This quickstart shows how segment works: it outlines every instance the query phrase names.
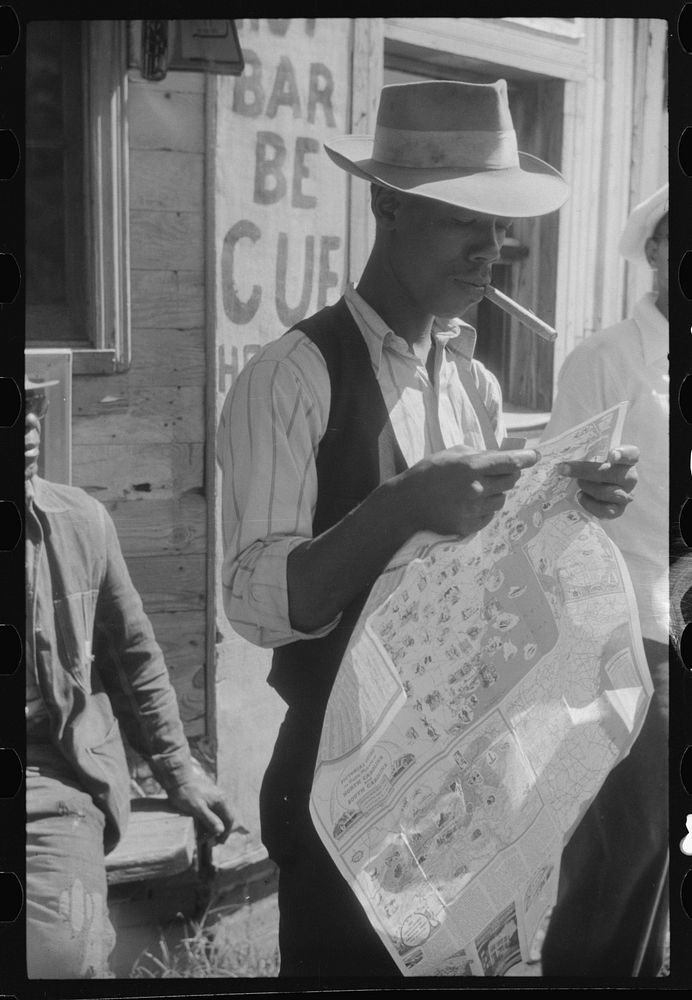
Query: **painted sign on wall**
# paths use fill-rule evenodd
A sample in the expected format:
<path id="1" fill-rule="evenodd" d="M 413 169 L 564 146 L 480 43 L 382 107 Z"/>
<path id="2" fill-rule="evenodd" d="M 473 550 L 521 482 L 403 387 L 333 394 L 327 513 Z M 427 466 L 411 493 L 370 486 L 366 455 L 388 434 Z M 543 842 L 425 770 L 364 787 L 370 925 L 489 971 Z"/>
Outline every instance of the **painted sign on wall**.
<path id="1" fill-rule="evenodd" d="M 246 19 L 236 22 L 246 64 L 243 76 L 218 80 L 215 192 L 216 227 L 218 392 L 225 393 L 241 368 L 260 347 L 324 305 L 333 303 L 341 293 L 345 276 L 347 197 L 347 176 L 330 162 L 321 145 L 326 137 L 348 132 L 349 57 L 350 23 L 346 18 L 317 19 Z"/>

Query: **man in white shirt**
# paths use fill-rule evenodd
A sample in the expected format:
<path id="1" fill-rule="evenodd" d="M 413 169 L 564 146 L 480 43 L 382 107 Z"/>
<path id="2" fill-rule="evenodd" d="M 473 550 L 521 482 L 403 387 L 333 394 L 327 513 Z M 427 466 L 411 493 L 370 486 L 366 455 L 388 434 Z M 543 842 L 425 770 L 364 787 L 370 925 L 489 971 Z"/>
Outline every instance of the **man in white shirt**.
<path id="1" fill-rule="evenodd" d="M 643 640 L 655 690 L 644 727 L 628 757 L 611 774 L 563 853 L 559 896 L 544 943 L 542 957 L 544 974 L 605 975 L 656 975 L 661 968 L 667 921 L 667 732 L 668 710 L 668 427 L 669 411 L 668 340 L 668 187 L 667 183 L 632 212 L 621 240 L 620 251 L 631 262 L 655 270 L 657 288 L 636 302 L 631 317 L 585 340 L 567 358 L 560 373 L 557 395 L 545 436 L 550 437 L 625 399 L 629 402 L 623 433 L 626 440 L 636 440 L 641 452 L 636 502 L 622 519 L 604 526 L 626 559 L 638 605 Z"/>
<path id="2" fill-rule="evenodd" d="M 235 629 L 251 641 L 275 648 L 269 681 L 289 705 L 261 791 L 262 838 L 279 870 L 281 976 L 397 976 L 399 971 L 319 839 L 309 817 L 308 802 L 324 710 L 343 652 L 372 584 L 401 545 L 419 530 L 466 536 L 487 525 L 536 453 L 529 450 L 498 451 L 503 434 L 500 388 L 494 376 L 472 358 L 475 331 L 457 318 L 482 298 L 512 216 L 537 216 L 557 209 L 567 197 L 566 183 L 550 165 L 517 150 L 504 80 L 488 85 L 432 81 L 383 88 L 375 137 L 345 136 L 328 144 L 327 153 L 340 168 L 370 181 L 377 236 L 360 282 L 336 304 L 305 320 L 253 358 L 229 393 L 220 422 L 217 453 L 223 469 L 224 591 L 226 612 Z M 574 462 L 568 474 L 577 477 L 584 494 L 584 506 L 598 516 L 617 518 L 631 498 L 638 449 L 624 445 L 606 466 Z"/>

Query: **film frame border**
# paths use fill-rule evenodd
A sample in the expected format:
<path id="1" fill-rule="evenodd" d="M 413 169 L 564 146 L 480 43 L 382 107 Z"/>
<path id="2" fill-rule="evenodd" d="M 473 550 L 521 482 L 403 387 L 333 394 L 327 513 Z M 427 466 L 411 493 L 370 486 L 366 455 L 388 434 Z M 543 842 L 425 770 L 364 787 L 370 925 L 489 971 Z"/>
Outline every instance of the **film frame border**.
<path id="1" fill-rule="evenodd" d="M 670 982 L 656 981 L 660 988 L 692 983 L 692 912 L 688 915 L 681 906 L 682 883 L 692 864 L 678 849 L 685 817 L 692 809 L 692 796 L 681 782 L 680 767 L 683 754 L 692 743 L 692 656 L 682 659 L 680 637 L 671 636 L 671 685 L 673 689 L 670 750 L 671 942 L 672 956 Z M 683 245 L 683 219 L 692 219 L 692 162 L 686 175 L 679 151 L 684 131 L 692 126 L 692 112 L 682 108 L 684 91 L 692 87 L 692 4 L 678 1 L 660 13 L 669 22 L 670 144 L 669 158 L 672 199 L 676 206 L 672 242 L 674 256 L 691 248 Z M 690 375 L 690 338 L 692 334 L 692 304 L 678 284 L 671 302 L 671 456 L 670 525 L 678 526 L 680 511 L 691 490 L 692 431 L 678 405 L 683 378 Z M 19 17 L 20 35 L 17 47 L 8 55 L 0 54 L 0 129 L 10 129 L 19 139 L 23 155 L 24 111 L 24 28 L 29 16 L 55 17 L 55 7 L 16 0 L 7 6 Z M 24 296 L 22 286 L 12 303 L 0 305 L 5 332 L 0 337 L 0 375 L 21 382 L 24 369 Z M 0 247 L 14 255 L 23 273 L 24 240 L 23 225 L 23 194 L 24 174 L 23 156 L 13 177 L 0 181 L 0 197 L 3 201 L 5 230 Z M 23 636 L 25 614 L 18 581 L 24 581 L 21 544 L 0 553 L 0 578 L 4 583 L 0 625 L 11 625 Z M 23 765 L 25 761 L 21 669 L 0 677 L 4 746 L 15 749 Z M 11 871 L 25 879 L 23 785 L 13 799 L 2 802 L 4 818 L 11 831 L 0 850 L 0 871 Z M 23 908 L 14 922 L 0 921 L 0 944 L 7 959 L 11 954 L 15 966 L 4 971 L 3 995 L 15 992 L 18 998 L 30 995 L 19 988 L 26 985 L 24 961 L 25 940 Z M 166 990 L 144 990 L 142 981 L 118 981 L 117 995 L 175 996 L 217 992 L 168 982 Z M 16 425 L 0 429 L 0 459 L 12 469 L 19 468 L 21 440 Z M 116 991 L 94 981 L 78 991 L 68 981 L 63 987 L 51 980 L 54 997 L 116 995 Z M 678 548 L 683 541 L 674 534 L 671 540 L 671 556 L 682 562 L 683 594 L 692 584 L 692 550 Z M 23 488 L 19 476 L 9 476 L 1 497 L 23 509 Z M 118 9 L 118 18 L 142 17 L 142 9 L 127 5 Z M 171 0 L 169 16 L 185 16 L 186 4 Z M 262 981 L 249 985 L 246 980 L 242 987 L 250 993 L 262 990 Z M 70 5 L 69 16 L 89 17 L 94 8 L 74 12 Z M 529 988 L 544 988 L 540 981 L 533 979 Z M 674 273 L 679 276 L 680 255 Z"/>
<path id="2" fill-rule="evenodd" d="M 692 786 L 687 787 L 683 775 L 683 762 L 692 743 L 692 554 L 692 537 L 688 537 L 686 521 L 690 506 L 692 462 L 692 421 L 690 383 L 692 376 L 690 349 L 692 333 L 692 283 L 687 276 L 692 255 L 692 243 L 688 240 L 686 223 L 692 218 L 692 112 L 683 106 L 682 96 L 692 83 L 692 3 L 681 4 L 670 33 L 670 131 L 669 164 L 672 203 L 676 205 L 670 239 L 671 304 L 670 371 L 671 425 L 670 448 L 671 470 L 670 477 L 670 589 L 671 635 L 670 651 L 671 713 L 669 748 L 669 820 L 671 939 L 671 971 L 673 975 L 683 955 L 689 955 L 692 942 L 692 859 L 682 851 L 687 816 L 692 815 Z"/>

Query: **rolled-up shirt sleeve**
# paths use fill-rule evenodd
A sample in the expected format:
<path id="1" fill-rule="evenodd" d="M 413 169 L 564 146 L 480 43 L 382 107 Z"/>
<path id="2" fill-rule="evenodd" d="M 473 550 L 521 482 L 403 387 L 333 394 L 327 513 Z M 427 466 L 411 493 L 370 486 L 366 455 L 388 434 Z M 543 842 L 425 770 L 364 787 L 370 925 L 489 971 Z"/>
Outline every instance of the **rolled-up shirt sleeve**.
<path id="1" fill-rule="evenodd" d="M 330 402 L 329 376 L 321 353 L 302 333 L 295 331 L 281 338 L 250 361 L 232 388 L 222 409 L 217 438 L 217 457 L 222 470 L 222 511 L 223 545 L 222 584 L 225 612 L 235 631 L 251 642 L 262 647 L 277 647 L 301 638 L 316 638 L 328 633 L 338 623 L 339 618 L 317 631 L 307 634 L 292 629 L 289 616 L 286 568 L 289 552 L 312 537 L 312 523 L 317 497 L 316 453 L 327 424 Z"/>

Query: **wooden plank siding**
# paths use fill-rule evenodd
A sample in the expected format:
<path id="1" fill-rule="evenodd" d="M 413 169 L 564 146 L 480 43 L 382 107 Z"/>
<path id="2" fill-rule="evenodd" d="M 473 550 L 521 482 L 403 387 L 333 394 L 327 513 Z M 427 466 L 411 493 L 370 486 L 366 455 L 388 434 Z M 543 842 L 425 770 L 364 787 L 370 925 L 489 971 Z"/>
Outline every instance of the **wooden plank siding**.
<path id="1" fill-rule="evenodd" d="M 131 148 L 130 159 L 130 199 L 131 209 L 168 211 L 195 211 L 199 210 L 200 196 L 204 173 L 204 156 L 200 153 L 183 153 L 169 152 L 163 157 L 160 151 L 144 150 L 140 151 Z"/>
<path id="2" fill-rule="evenodd" d="M 203 329 L 167 330 L 152 328 L 135 328 L 132 333 L 136 348 L 129 374 L 131 386 L 145 385 L 152 386 L 204 386 L 206 365 L 205 334 Z"/>
<path id="3" fill-rule="evenodd" d="M 205 577 L 205 554 L 186 554 L 150 556 L 129 556 L 128 565 L 134 582 L 141 594 L 146 597 L 149 612 L 153 614 L 160 611 L 173 612 L 185 612 L 191 610 L 204 611 L 206 598 Z M 156 636 L 163 647 L 166 643 L 167 635 Z"/>
<path id="4" fill-rule="evenodd" d="M 129 114 L 130 133 L 136 138 L 134 144 L 138 149 L 165 150 L 199 152 L 204 147 L 204 129 L 203 96 L 200 92 L 190 93 L 168 87 L 152 87 L 149 82 L 131 81 L 131 91 L 137 98 L 132 102 Z"/>
<path id="5" fill-rule="evenodd" d="M 203 326 L 205 313 L 204 300 L 204 279 L 202 273 L 188 270 L 182 271 L 149 270 L 137 271 L 131 272 L 132 318 L 133 326 L 141 328 L 192 329 Z"/>
<path id="6" fill-rule="evenodd" d="M 115 445 L 94 444 L 74 446 L 73 451 L 73 481 L 91 492 L 101 500 L 126 499 L 141 499 L 145 496 L 155 499 L 170 498 L 186 491 L 203 487 L 204 446 L 201 442 L 164 444 L 139 440 Z"/>
<path id="7" fill-rule="evenodd" d="M 203 219 L 192 211 L 172 211 L 132 210 L 130 214 L 131 266 L 135 271 L 159 270 L 190 271 L 197 272 L 202 251 Z"/>
<path id="8" fill-rule="evenodd" d="M 205 301 L 204 160 L 205 122 L 203 74 L 172 73 L 161 83 L 145 82 L 134 72 L 130 75 L 128 113 L 130 153 L 130 271 L 132 311 L 132 367 L 116 376 L 78 376 L 73 382 L 73 480 L 104 502 L 112 514 L 134 584 L 139 591 L 170 670 L 188 737 L 206 733 L 205 665 L 207 542 L 207 504 L 205 492 Z"/>
<path id="9" fill-rule="evenodd" d="M 206 501 L 201 491 L 192 490 L 178 494 L 175 498 L 159 499 L 146 498 L 106 500 L 105 504 L 113 518 L 125 556 L 156 556 L 164 554 L 189 554 L 205 552 L 207 547 L 204 520 Z"/>
<path id="10" fill-rule="evenodd" d="M 80 393 L 73 407 L 73 416 L 85 418 L 76 422 L 73 437 L 73 444 L 87 444 L 143 441 L 167 443 L 172 442 L 200 442 L 203 438 L 202 408 L 204 391 L 202 386 L 164 386 L 130 385 L 127 376 L 105 376 L 91 378 Z"/>
<path id="11" fill-rule="evenodd" d="M 205 735 L 206 727 L 205 670 L 206 610 L 203 606 L 196 610 L 152 611 L 151 620 L 156 636 L 163 650 L 166 661 L 177 695 L 181 715 L 187 736 Z M 204 585 L 204 567 L 201 566 L 200 583 Z"/>

